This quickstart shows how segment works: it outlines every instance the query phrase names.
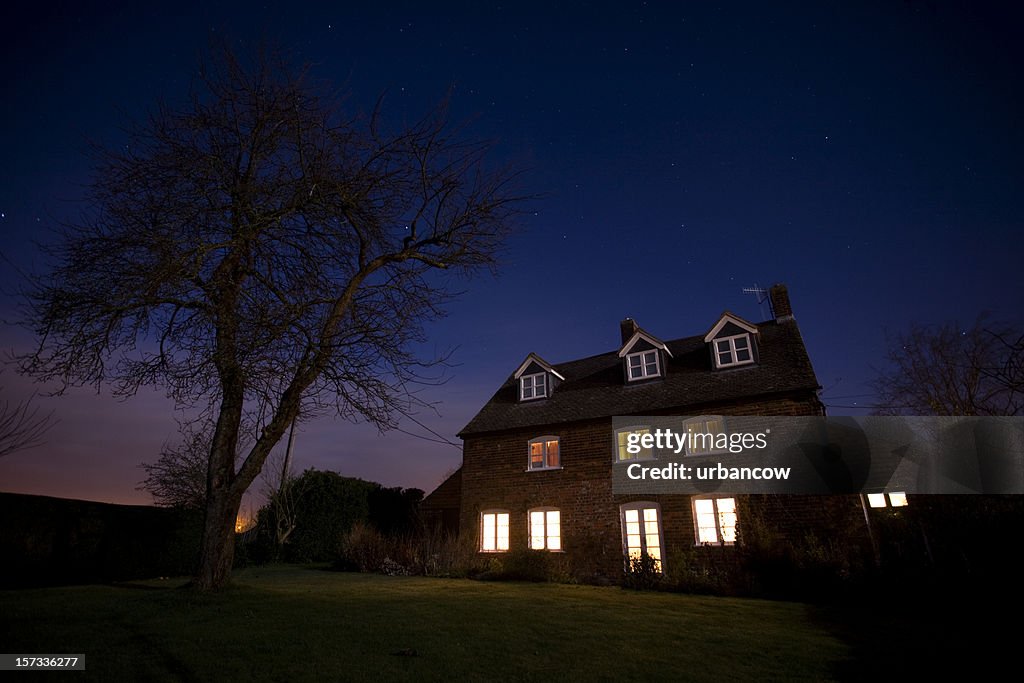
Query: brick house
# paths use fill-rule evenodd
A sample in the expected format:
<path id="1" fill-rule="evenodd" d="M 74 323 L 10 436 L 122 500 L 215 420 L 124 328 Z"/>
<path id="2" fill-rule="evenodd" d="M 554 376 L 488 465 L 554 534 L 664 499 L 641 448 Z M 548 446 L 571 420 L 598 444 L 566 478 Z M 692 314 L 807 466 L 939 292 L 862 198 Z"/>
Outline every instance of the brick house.
<path id="1" fill-rule="evenodd" d="M 744 515 L 760 514 L 782 535 L 805 533 L 808 524 L 822 529 L 856 527 L 862 511 L 857 497 L 692 495 L 633 496 L 613 494 L 612 471 L 642 456 L 626 452 L 627 429 L 613 430 L 613 416 L 644 415 L 702 416 L 695 427 L 713 432 L 728 415 L 824 415 L 819 386 L 794 318 L 785 285 L 776 285 L 768 292 L 773 318 L 754 324 L 726 311 L 700 335 L 665 342 L 630 319 L 621 322 L 621 346 L 607 353 L 553 365 L 531 352 L 459 434 L 464 441 L 463 466 L 423 502 L 427 518 L 455 520 L 454 501 L 458 501 L 458 527 L 462 534 L 470 534 L 479 552 L 497 554 L 528 549 L 561 553 L 580 579 L 612 580 L 622 574 L 626 557 L 647 553 L 667 571 L 678 553 L 699 552 L 718 561 L 729 562 Z"/>

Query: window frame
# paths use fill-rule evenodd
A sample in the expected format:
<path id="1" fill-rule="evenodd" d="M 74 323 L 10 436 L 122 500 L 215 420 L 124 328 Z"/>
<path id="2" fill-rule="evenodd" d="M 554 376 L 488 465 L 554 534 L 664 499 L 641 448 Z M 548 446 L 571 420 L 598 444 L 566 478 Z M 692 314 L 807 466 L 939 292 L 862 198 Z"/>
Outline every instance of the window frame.
<path id="1" fill-rule="evenodd" d="M 508 510 L 494 508 L 490 509 L 481 510 L 480 514 L 479 529 L 479 552 L 486 553 L 500 553 L 509 552 L 511 544 L 511 517 Z M 486 526 L 486 517 L 492 515 L 495 517 L 494 526 L 494 548 L 485 548 L 487 539 L 485 535 Z M 500 527 L 499 521 L 503 514 L 506 520 L 506 537 L 505 539 L 506 547 L 500 548 L 500 536 L 497 531 Z"/>
<path id="2" fill-rule="evenodd" d="M 639 424 L 620 428 L 613 431 L 613 463 L 626 463 L 638 461 L 645 461 L 658 459 L 654 448 L 646 449 L 649 454 L 645 458 L 642 448 L 641 453 L 633 454 L 625 453 L 630 457 L 620 458 L 620 450 L 619 435 L 625 433 L 630 433 L 644 430 L 648 433 L 652 433 L 651 426 L 644 424 Z M 625 449 L 625 443 L 620 447 Z"/>
<path id="3" fill-rule="evenodd" d="M 548 380 L 546 371 L 539 373 L 533 373 L 526 375 L 522 375 L 519 379 L 519 389 L 520 401 L 530 401 L 548 398 Z M 527 380 L 530 380 L 530 390 L 533 394 L 527 398 L 526 394 L 526 388 Z M 543 389 L 543 393 L 537 393 L 538 384 L 536 378 L 540 378 L 540 387 Z"/>
<path id="4" fill-rule="evenodd" d="M 725 368 L 746 365 L 754 363 L 754 354 L 753 341 L 750 333 L 745 332 L 740 334 L 712 339 L 712 351 L 714 355 L 714 360 L 717 368 Z M 738 360 L 738 350 L 736 344 L 736 339 L 746 339 L 747 347 L 741 350 L 746 351 L 749 357 L 747 360 Z M 717 345 L 724 342 L 728 343 L 729 348 L 728 351 L 720 351 Z M 728 353 L 732 361 L 725 363 L 721 362 L 721 355 Z"/>
<path id="5" fill-rule="evenodd" d="M 619 509 L 621 538 L 624 563 L 624 571 L 629 572 L 632 557 L 630 553 L 629 536 L 638 536 L 640 541 L 640 556 L 648 555 L 655 559 L 657 572 L 663 574 L 665 570 L 664 566 L 665 556 L 664 520 L 660 503 L 652 501 L 642 500 L 621 504 Z M 657 526 L 658 546 L 657 557 L 649 552 L 649 534 L 644 526 L 648 523 L 645 512 L 652 509 L 656 512 L 655 522 Z M 637 523 L 643 525 L 638 530 L 639 534 L 628 534 L 627 519 L 629 511 L 638 511 L 638 517 Z"/>
<path id="6" fill-rule="evenodd" d="M 660 354 L 657 349 L 647 349 L 630 353 L 625 356 L 626 362 L 626 375 L 629 382 L 638 381 L 662 376 Z M 643 374 L 633 377 L 633 368 L 630 360 L 635 357 L 640 357 L 640 363 L 639 368 Z M 648 362 L 643 358 L 648 354 L 654 354 L 654 373 L 647 373 L 647 368 Z"/>
<path id="7" fill-rule="evenodd" d="M 529 440 L 527 446 L 527 471 L 534 471 L 555 470 L 562 469 L 560 437 L 556 435 L 544 435 Z M 544 444 L 544 451 L 542 457 L 543 466 L 537 467 L 533 467 L 533 444 L 540 443 Z M 557 463 L 554 465 L 548 465 L 549 454 L 547 445 L 552 442 L 556 443 L 557 455 Z"/>
<path id="8" fill-rule="evenodd" d="M 562 543 L 560 509 L 555 507 L 547 506 L 542 506 L 529 509 L 527 513 L 528 541 L 528 548 L 531 550 L 553 552 L 564 552 L 564 546 Z M 534 526 L 533 515 L 536 513 L 542 514 L 543 534 L 543 543 L 542 547 L 535 547 L 534 542 Z M 555 523 L 558 528 L 557 535 L 553 536 L 557 541 L 557 547 L 551 547 L 551 543 L 552 536 L 549 532 L 550 526 L 549 513 L 555 513 L 558 518 Z"/>
<path id="9" fill-rule="evenodd" d="M 693 518 L 696 546 L 735 546 L 739 523 L 738 498 L 734 495 L 700 495 L 692 497 L 691 504 Z M 711 501 L 713 505 L 716 541 L 702 541 L 699 514 L 697 508 L 698 502 Z M 732 513 L 734 517 L 732 536 L 733 541 L 726 541 L 722 529 L 722 513 L 719 509 L 719 500 L 733 500 L 733 506 Z"/>

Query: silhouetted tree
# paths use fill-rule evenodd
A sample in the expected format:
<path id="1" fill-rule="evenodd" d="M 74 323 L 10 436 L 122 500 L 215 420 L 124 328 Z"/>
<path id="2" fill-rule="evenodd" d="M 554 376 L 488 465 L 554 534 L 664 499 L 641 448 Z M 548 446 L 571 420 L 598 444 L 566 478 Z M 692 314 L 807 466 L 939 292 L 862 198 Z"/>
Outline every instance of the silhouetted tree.
<path id="1" fill-rule="evenodd" d="M 0 457 L 17 451 L 34 447 L 43 444 L 43 435 L 55 422 L 52 412 L 48 413 L 41 413 L 38 405 L 34 403 L 31 399 L 15 403 L 5 399 L 0 404 Z M 1 393 L 4 387 L 0 387 Z"/>
<path id="2" fill-rule="evenodd" d="M 205 425 L 198 426 L 194 423 L 181 424 L 181 440 L 175 444 L 165 443 L 156 462 L 140 464 L 147 476 L 140 484 L 139 488 L 150 493 L 159 506 L 203 509 L 205 503 L 207 466 L 209 461 L 212 431 Z"/>
<path id="3" fill-rule="evenodd" d="M 438 317 L 456 282 L 442 270 L 466 276 L 493 265 L 519 202 L 509 191 L 509 174 L 483 171 L 484 145 L 460 142 L 449 130 L 442 110 L 396 132 L 388 132 L 378 115 L 345 119 L 304 71 L 296 71 L 282 59 L 262 55 L 249 67 L 226 50 L 211 68 L 203 67 L 191 102 L 182 108 L 160 107 L 117 148 L 100 151 L 89 207 L 51 251 L 57 265 L 29 291 L 26 323 L 38 334 L 38 349 L 22 358 L 22 371 L 69 385 L 111 382 L 120 394 L 132 394 L 144 385 L 163 386 L 178 403 L 205 409 L 213 424 L 207 465 L 204 534 L 195 586 L 206 591 L 228 582 L 233 559 L 235 521 L 242 497 L 297 414 L 331 408 L 347 419 L 365 418 L 385 430 L 417 405 L 415 383 L 424 381 L 423 368 L 438 360 L 417 358 L 410 346 L 424 340 L 423 323 Z M 249 424 L 251 443 L 236 461 L 236 445 Z"/>
<path id="4" fill-rule="evenodd" d="M 955 323 L 933 326 L 914 325 L 907 331 L 890 340 L 888 367 L 878 373 L 872 384 L 878 396 L 878 414 L 965 416 L 1016 416 L 1024 411 L 1024 333 L 1006 324 L 988 323 L 980 317 L 971 327 L 965 328 Z"/>

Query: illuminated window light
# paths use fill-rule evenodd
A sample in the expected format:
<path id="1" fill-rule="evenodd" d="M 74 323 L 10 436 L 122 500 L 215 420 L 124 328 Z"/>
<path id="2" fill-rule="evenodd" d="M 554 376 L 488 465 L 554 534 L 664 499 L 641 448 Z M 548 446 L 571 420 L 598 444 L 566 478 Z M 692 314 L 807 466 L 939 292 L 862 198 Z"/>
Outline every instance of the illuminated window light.
<path id="1" fill-rule="evenodd" d="M 882 508 L 886 507 L 886 498 L 884 493 L 869 493 L 867 496 L 870 507 L 875 508 Z"/>
<path id="2" fill-rule="evenodd" d="M 905 492 L 893 492 L 888 494 L 889 502 L 892 507 L 902 507 L 908 505 L 908 501 Z"/>

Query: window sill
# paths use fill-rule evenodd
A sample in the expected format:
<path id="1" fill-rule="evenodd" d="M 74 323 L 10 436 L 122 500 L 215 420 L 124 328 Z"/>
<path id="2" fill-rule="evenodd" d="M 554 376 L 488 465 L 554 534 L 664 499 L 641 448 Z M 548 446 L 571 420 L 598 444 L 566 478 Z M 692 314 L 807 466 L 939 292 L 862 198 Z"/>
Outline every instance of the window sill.
<path id="1" fill-rule="evenodd" d="M 528 468 L 523 472 L 534 472 L 555 471 L 564 469 L 563 466 L 558 466 L 556 467 L 529 468 Z"/>

